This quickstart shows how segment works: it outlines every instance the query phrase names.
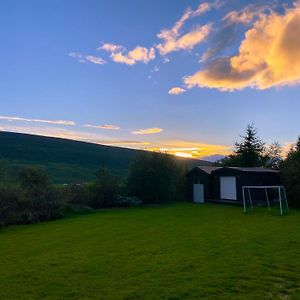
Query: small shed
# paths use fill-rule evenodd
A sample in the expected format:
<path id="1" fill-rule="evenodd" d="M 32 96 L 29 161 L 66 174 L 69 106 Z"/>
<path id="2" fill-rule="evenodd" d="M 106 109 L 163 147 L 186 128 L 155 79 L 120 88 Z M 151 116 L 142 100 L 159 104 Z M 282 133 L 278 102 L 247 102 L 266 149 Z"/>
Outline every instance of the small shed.
<path id="1" fill-rule="evenodd" d="M 221 168 L 220 167 L 208 166 L 198 166 L 194 168 L 187 174 L 189 190 L 189 198 L 193 200 L 193 202 L 199 203 L 203 203 L 208 200 L 212 198 L 212 187 L 213 183 L 211 175 L 212 172 L 217 170 Z"/>
<path id="2" fill-rule="evenodd" d="M 213 198 L 222 201 L 236 201 L 239 203 L 243 203 L 243 195 L 242 186 L 277 186 L 281 184 L 279 173 L 278 171 L 271 169 L 253 167 L 255 168 L 228 167 L 225 167 L 217 170 L 212 174 L 213 178 Z M 257 199 L 265 199 L 264 190 L 258 190 L 254 191 L 253 198 Z"/>
<path id="3" fill-rule="evenodd" d="M 189 184 L 190 196 L 194 202 L 201 203 L 208 201 L 221 202 L 227 202 L 239 204 L 243 204 L 243 186 L 277 186 L 282 185 L 278 171 L 272 169 L 260 168 L 223 167 L 200 166 L 191 170 L 187 175 Z M 264 189 L 258 189 L 252 192 L 253 198 L 260 199 L 265 199 Z"/>

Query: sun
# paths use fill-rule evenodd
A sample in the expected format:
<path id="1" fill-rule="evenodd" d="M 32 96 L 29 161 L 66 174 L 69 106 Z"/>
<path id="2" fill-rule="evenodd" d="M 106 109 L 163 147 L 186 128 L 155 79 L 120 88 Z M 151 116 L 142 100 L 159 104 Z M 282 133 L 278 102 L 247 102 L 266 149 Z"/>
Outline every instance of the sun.
<path id="1" fill-rule="evenodd" d="M 177 152 L 173 155 L 180 157 L 189 158 L 193 158 L 192 154 L 183 152 Z"/>

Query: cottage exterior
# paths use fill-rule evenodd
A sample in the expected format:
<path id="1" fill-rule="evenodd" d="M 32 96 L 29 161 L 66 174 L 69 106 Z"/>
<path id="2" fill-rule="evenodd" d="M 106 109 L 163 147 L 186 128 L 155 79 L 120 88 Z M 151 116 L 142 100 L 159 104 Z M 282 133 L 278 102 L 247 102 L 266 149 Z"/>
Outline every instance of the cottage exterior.
<path id="1" fill-rule="evenodd" d="M 243 204 L 243 195 L 242 186 L 277 186 L 281 184 L 279 172 L 275 170 L 263 168 L 251 168 L 229 167 L 204 167 L 200 166 L 191 170 L 187 175 L 190 188 L 190 198 L 195 202 L 201 203 L 210 201 L 217 202 L 226 202 L 238 204 Z M 265 198 L 264 190 L 256 190 L 252 192 L 252 197 L 258 200 L 264 200 Z"/>

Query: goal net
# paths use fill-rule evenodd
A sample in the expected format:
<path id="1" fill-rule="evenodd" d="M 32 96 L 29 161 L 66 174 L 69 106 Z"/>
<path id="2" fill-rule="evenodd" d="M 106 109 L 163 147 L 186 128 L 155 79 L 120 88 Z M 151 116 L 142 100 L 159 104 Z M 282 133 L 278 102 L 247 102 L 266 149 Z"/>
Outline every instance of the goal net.
<path id="1" fill-rule="evenodd" d="M 268 210 L 271 211 L 271 207 L 278 207 L 281 215 L 287 214 L 289 210 L 288 205 L 285 189 L 283 186 L 242 186 L 243 201 L 244 213 L 248 212 L 253 211 L 254 206 L 264 206 L 268 207 Z"/>

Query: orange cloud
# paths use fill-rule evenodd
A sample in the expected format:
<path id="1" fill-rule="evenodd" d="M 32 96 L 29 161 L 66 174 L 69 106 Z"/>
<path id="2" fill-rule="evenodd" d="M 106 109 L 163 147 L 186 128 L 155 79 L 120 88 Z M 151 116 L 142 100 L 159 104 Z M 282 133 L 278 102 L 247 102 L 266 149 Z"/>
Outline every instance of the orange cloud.
<path id="1" fill-rule="evenodd" d="M 190 19 L 203 14 L 208 11 L 213 7 L 216 7 L 220 4 L 216 1 L 211 3 L 209 2 L 204 2 L 199 5 L 197 9 L 193 10 L 190 8 L 187 9 L 181 17 L 174 25 L 171 29 L 164 29 L 156 36 L 160 39 L 164 41 L 156 46 L 160 54 L 164 56 L 171 52 L 182 50 L 191 50 L 196 45 L 200 43 L 206 39 L 211 30 L 211 25 L 209 24 L 203 26 L 199 26 L 189 32 L 185 34 L 182 34 L 182 29 L 186 22 Z"/>
<path id="2" fill-rule="evenodd" d="M 155 50 L 153 47 L 148 49 L 144 47 L 138 46 L 133 49 L 126 54 L 126 52 L 125 54 L 126 48 L 122 46 L 109 43 L 107 43 L 97 49 L 99 50 L 103 50 L 111 53 L 110 57 L 114 62 L 119 63 L 123 63 L 129 65 L 135 65 L 137 61 L 138 62 L 142 62 L 146 64 L 150 61 L 154 59 L 155 59 Z"/>
<path id="3" fill-rule="evenodd" d="M 163 131 L 163 129 L 159 128 L 157 128 L 153 127 L 155 128 L 140 129 L 132 132 L 132 134 L 140 135 L 144 135 L 153 134 L 159 133 Z"/>
<path id="4" fill-rule="evenodd" d="M 130 58 L 125 55 L 124 55 L 120 52 L 118 53 L 112 53 L 111 56 L 112 60 L 117 63 L 123 63 L 129 65 L 133 65 L 137 62 L 134 59 Z"/>
<path id="5" fill-rule="evenodd" d="M 125 48 L 124 47 L 120 45 L 116 45 L 111 43 L 106 43 L 101 46 L 102 47 L 96 48 L 99 50 L 103 50 L 109 52 L 121 52 L 125 50 Z"/>
<path id="6" fill-rule="evenodd" d="M 157 49 L 158 49 L 161 55 L 165 55 L 171 52 L 182 50 L 190 50 L 194 48 L 198 44 L 205 40 L 211 30 L 212 26 L 209 24 L 203 26 L 199 26 L 195 29 L 179 37 L 174 28 L 170 31 L 162 31 L 158 36 L 159 38 L 164 40 L 164 42 L 157 45 Z"/>
<path id="7" fill-rule="evenodd" d="M 178 87 L 175 87 L 171 89 L 168 91 L 168 94 L 175 95 L 181 94 L 185 92 L 186 90 L 182 88 Z"/>
<path id="8" fill-rule="evenodd" d="M 216 88 L 220 90 L 233 90 L 242 89 L 248 87 L 254 87 L 260 89 L 266 89 L 275 86 L 292 85 L 300 82 L 300 38 L 300 5 L 295 4 L 295 8 L 287 9 L 283 15 L 278 14 L 273 12 L 268 15 L 262 13 L 251 29 L 246 32 L 245 37 L 240 46 L 239 52 L 236 56 L 220 58 L 210 63 L 207 67 L 191 76 L 185 78 L 184 82 L 189 89 L 195 86 L 203 87 Z"/>

